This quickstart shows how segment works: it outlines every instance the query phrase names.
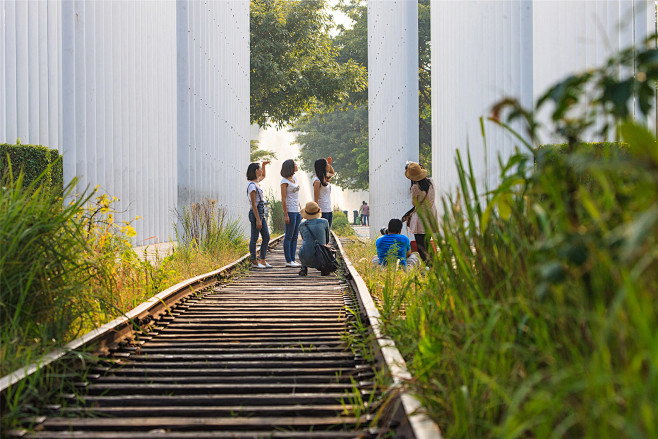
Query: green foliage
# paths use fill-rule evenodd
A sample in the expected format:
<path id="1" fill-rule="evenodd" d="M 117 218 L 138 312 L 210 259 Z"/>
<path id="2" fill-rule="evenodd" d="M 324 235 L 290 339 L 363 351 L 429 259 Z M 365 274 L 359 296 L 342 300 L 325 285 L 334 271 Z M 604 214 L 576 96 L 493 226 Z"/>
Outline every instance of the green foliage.
<path id="1" fill-rule="evenodd" d="M 344 109 L 311 118 L 306 121 L 297 123 L 292 131 L 298 132 L 297 141 L 301 145 L 299 159 L 300 169 L 314 174 L 314 161 L 321 157 L 331 156 L 333 160 L 332 165 L 337 175 L 332 179 L 333 183 L 343 188 L 355 190 L 364 190 L 368 188 L 368 115 L 366 106 L 362 106 L 352 109 Z"/>
<path id="2" fill-rule="evenodd" d="M 301 147 L 302 170 L 313 172 L 313 161 L 319 157 L 331 156 L 334 160 L 334 167 L 337 173 L 333 181 L 339 186 L 346 189 L 361 190 L 368 188 L 369 167 L 368 140 L 368 92 L 365 90 L 349 93 L 349 103 L 337 108 L 325 109 L 318 114 L 304 117 L 295 122 L 293 131 L 299 132 L 297 140 Z M 418 4 L 419 24 L 419 152 L 420 162 L 431 170 L 431 95 L 430 4 L 429 0 L 420 0 Z M 353 2 L 341 1 L 336 7 L 353 20 L 353 26 L 348 29 L 339 25 L 339 32 L 332 42 L 338 53 L 337 62 L 354 62 L 367 67 L 367 2 L 358 0 Z"/>
<path id="3" fill-rule="evenodd" d="M 226 211 L 218 207 L 215 200 L 206 199 L 198 203 L 193 203 L 188 206 L 183 206 L 180 212 L 176 211 L 178 221 L 177 230 L 178 251 L 185 249 L 194 249 L 201 252 L 208 251 L 217 252 L 226 247 L 237 247 L 244 243 L 242 230 L 238 222 L 227 217 Z"/>
<path id="4" fill-rule="evenodd" d="M 322 108 L 332 108 L 346 101 L 350 92 L 362 90 L 366 86 L 367 77 L 365 69 L 352 61 L 337 63 L 337 50 L 332 46 L 330 37 L 331 21 L 326 9 L 326 0 L 287 1 L 281 0 L 252 0 L 250 17 L 251 51 L 250 81 L 251 85 L 251 122 L 265 127 L 272 123 L 280 127 L 301 116 L 315 112 Z"/>
<path id="5" fill-rule="evenodd" d="M 264 161 L 269 160 L 275 160 L 277 157 L 275 152 L 268 150 L 263 150 L 259 149 L 259 142 L 256 140 L 251 140 L 250 145 L 250 161 L 251 163 Z"/>
<path id="6" fill-rule="evenodd" d="M 500 120 L 501 109 L 510 110 L 507 121 L 521 118 L 534 136 L 539 125 L 532 111 L 521 108 L 511 98 L 494 107 L 494 118 L 527 146 L 527 154 L 517 152 L 501 165 L 500 185 L 486 194 L 480 193 L 469 154 L 465 162 L 458 152 L 456 162 L 460 183 L 459 192 L 442 200 L 443 212 L 433 238 L 437 248 L 429 273 L 393 290 L 384 289 L 397 300 L 383 300 L 382 313 L 388 335 L 393 337 L 407 360 L 415 379 L 409 384 L 448 437 L 519 438 L 530 437 L 657 438 L 658 348 L 654 338 L 658 325 L 658 145 L 655 137 L 646 126 L 628 119 L 633 94 L 616 90 L 629 77 L 618 79 L 619 65 L 628 65 L 627 50 L 601 68 L 563 81 L 544 96 L 556 103 L 550 135 L 563 137 L 568 144 L 535 148 Z M 581 142 L 603 116 L 610 123 L 597 131 L 601 135 L 615 127 L 615 136 L 625 142 L 593 145 Z M 650 87 L 655 87 L 655 75 L 639 69 L 633 78 L 651 78 Z M 645 59 L 655 49 L 637 49 L 638 60 Z M 571 103 L 587 103 L 585 112 Z"/>
<path id="7" fill-rule="evenodd" d="M 63 174 L 62 157 L 57 150 L 50 149 L 40 145 L 25 145 L 20 143 L 20 138 L 15 145 L 9 144 L 0 144 L 0 178 L 8 172 L 10 162 L 15 178 L 22 170 L 23 176 L 23 186 L 27 187 L 34 181 L 38 179 L 41 183 L 49 187 L 57 188 L 61 191 L 63 187 Z"/>
<path id="8" fill-rule="evenodd" d="M 333 214 L 332 230 L 340 236 L 354 236 L 354 230 L 350 224 L 348 219 L 344 212 L 340 211 L 334 211 Z"/>
<path id="9" fill-rule="evenodd" d="M 270 231 L 272 235 L 285 233 L 285 222 L 283 212 L 282 202 L 276 199 L 275 195 L 271 190 L 266 196 L 268 212 Z"/>
<path id="10" fill-rule="evenodd" d="M 109 290 L 110 283 L 105 266 L 97 259 L 89 257 L 90 247 L 85 229 L 82 224 L 76 221 L 91 195 L 85 196 L 63 205 L 58 190 L 42 186 L 41 178 L 45 178 L 45 172 L 25 187 L 22 173 L 14 179 L 11 170 L 5 176 L 0 194 L 0 246 L 3 250 L 0 256 L 0 319 L 2 323 L 2 344 L 0 369 L 4 374 L 13 366 L 17 352 L 27 349 L 25 344 L 35 343 L 46 346 L 78 333 L 89 310 L 86 305 L 89 300 L 91 280 L 101 281 L 99 287 Z M 71 182 L 64 190 L 65 197 L 72 197 L 75 182 Z"/>
<path id="11" fill-rule="evenodd" d="M 130 222 L 115 222 L 113 204 L 117 199 L 103 194 L 92 199 L 94 192 L 65 206 L 56 189 L 49 190 L 36 179 L 25 191 L 22 176 L 6 175 L 0 198 L 0 270 L 0 376 L 37 361 L 45 351 L 55 346 L 60 346 L 82 333 L 90 330 L 134 308 L 155 294 L 184 279 L 217 269 L 236 259 L 247 250 L 238 224 L 229 220 L 213 202 L 208 201 L 184 208 L 180 220 L 183 233 L 181 243 L 172 254 L 164 258 L 157 256 L 154 262 L 140 259 L 132 249 L 130 239 L 135 234 Z M 3 412 L 1 431 L 14 428 L 28 416 L 38 415 L 42 402 L 52 403 L 55 395 L 75 391 L 66 387 L 61 373 L 77 374 L 83 382 L 85 369 L 71 370 L 78 363 L 66 362 L 38 372 L 7 390 L 1 403 Z M 73 356 L 85 363 L 90 360 L 83 352 L 74 352 Z M 65 196 L 71 197 L 75 181 L 65 188 Z"/>

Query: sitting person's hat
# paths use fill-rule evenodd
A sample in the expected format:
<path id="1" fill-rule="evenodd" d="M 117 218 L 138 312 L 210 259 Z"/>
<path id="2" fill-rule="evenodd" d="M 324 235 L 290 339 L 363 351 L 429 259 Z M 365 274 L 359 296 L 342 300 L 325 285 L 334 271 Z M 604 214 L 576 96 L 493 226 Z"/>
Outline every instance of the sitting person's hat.
<path id="1" fill-rule="evenodd" d="M 307 219 L 315 219 L 321 217 L 322 213 L 317 203 L 312 201 L 307 203 L 306 203 L 305 207 L 301 210 L 301 214 L 302 218 Z"/>
<path id="2" fill-rule="evenodd" d="M 414 162 L 408 162 L 405 168 L 405 177 L 413 181 L 421 181 L 427 177 L 428 172 L 423 166 L 418 163 Z"/>

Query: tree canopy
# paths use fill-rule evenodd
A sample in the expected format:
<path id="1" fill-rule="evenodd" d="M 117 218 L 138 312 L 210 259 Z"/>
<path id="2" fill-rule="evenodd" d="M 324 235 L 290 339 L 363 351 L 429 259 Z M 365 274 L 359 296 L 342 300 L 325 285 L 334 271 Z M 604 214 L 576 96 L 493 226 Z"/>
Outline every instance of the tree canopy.
<path id="1" fill-rule="evenodd" d="M 309 172 L 313 172 L 315 160 L 322 157 L 332 156 L 336 175 L 331 181 L 344 189 L 363 190 L 368 189 L 368 121 L 367 106 L 363 105 L 356 108 L 334 111 L 323 115 L 309 118 L 302 122 L 298 122 L 292 130 L 298 132 L 297 141 L 301 145 L 299 159 L 301 168 Z"/>
<path id="2" fill-rule="evenodd" d="M 314 160 L 319 157 L 333 156 L 336 173 L 335 184 L 347 189 L 367 189 L 369 169 L 368 142 L 368 123 L 367 112 L 368 94 L 367 89 L 351 92 L 346 103 L 338 109 L 334 107 L 300 119 L 294 123 L 294 130 L 300 133 L 297 137 L 300 147 L 301 168 L 312 173 Z M 430 65 L 431 59 L 430 36 L 430 0 L 419 0 L 418 8 L 419 26 L 419 161 L 431 170 L 431 86 Z M 354 24 L 349 28 L 338 26 L 338 34 L 332 40 L 333 47 L 338 52 L 337 61 L 343 63 L 356 63 L 367 68 L 368 55 L 367 34 L 367 6 L 365 0 L 341 1 L 335 6 L 353 20 Z"/>
<path id="3" fill-rule="evenodd" d="M 329 33 L 332 25 L 325 0 L 286 1 L 282 0 L 252 0 L 250 16 L 251 52 L 250 78 L 251 84 L 251 122 L 263 126 L 274 124 L 280 127 L 306 114 L 313 114 L 319 111 L 329 111 L 344 103 L 351 93 L 362 91 L 366 87 L 367 75 L 365 68 L 353 61 L 338 62 L 339 52 L 333 44 Z"/>

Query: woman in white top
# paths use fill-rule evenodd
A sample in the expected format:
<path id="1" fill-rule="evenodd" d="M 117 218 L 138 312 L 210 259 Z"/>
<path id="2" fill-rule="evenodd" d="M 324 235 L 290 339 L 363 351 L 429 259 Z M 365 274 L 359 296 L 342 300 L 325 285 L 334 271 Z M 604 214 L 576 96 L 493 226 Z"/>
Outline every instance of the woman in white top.
<path id="1" fill-rule="evenodd" d="M 302 267 L 295 260 L 299 230 L 301 219 L 299 199 L 299 193 L 300 187 L 294 174 L 298 171 L 298 167 L 291 158 L 283 162 L 281 172 L 281 194 L 283 213 L 285 224 L 285 234 L 283 244 L 284 255 L 286 260 L 286 267 Z"/>
<path id="2" fill-rule="evenodd" d="M 333 214 L 331 202 L 331 189 L 330 180 L 335 174 L 332 165 L 332 160 L 330 156 L 328 159 L 319 159 L 315 161 L 314 166 L 316 175 L 312 181 L 314 192 L 314 200 L 319 206 L 322 212 L 322 218 L 326 219 L 331 227 L 333 218 Z"/>
<path id="3" fill-rule="evenodd" d="M 249 247 L 252 267 L 261 269 L 273 267 L 265 261 L 270 237 L 267 222 L 265 218 L 263 192 L 259 185 L 266 175 L 266 166 L 271 161 L 265 161 L 261 164 L 257 163 L 251 163 L 248 167 L 246 175 L 248 180 L 247 191 L 251 208 L 249 212 L 249 218 L 251 225 L 251 237 Z M 256 245 L 259 233 L 262 238 L 260 250 L 260 262 L 256 257 Z"/>

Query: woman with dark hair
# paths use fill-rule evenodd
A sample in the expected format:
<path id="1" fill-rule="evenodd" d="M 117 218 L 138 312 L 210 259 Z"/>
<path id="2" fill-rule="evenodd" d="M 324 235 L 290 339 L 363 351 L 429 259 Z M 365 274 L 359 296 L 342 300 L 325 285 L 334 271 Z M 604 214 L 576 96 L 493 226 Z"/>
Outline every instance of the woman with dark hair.
<path id="1" fill-rule="evenodd" d="M 298 171 L 298 167 L 291 158 L 283 162 L 281 172 L 281 196 L 285 227 L 285 234 L 283 242 L 284 255 L 286 260 L 286 267 L 301 267 L 301 265 L 295 261 L 299 231 L 301 220 L 299 198 L 299 193 L 300 187 L 294 174 Z"/>
<path id="2" fill-rule="evenodd" d="M 263 161 L 262 165 L 258 163 L 251 163 L 248 167 L 246 175 L 248 180 L 247 191 L 251 208 L 249 212 L 249 218 L 251 225 L 251 237 L 249 247 L 252 267 L 260 269 L 269 268 L 273 267 L 265 261 L 270 237 L 267 223 L 265 217 L 263 192 L 259 185 L 266 175 L 266 166 L 271 161 Z M 256 257 L 256 244 L 260 233 L 262 240 L 260 250 L 260 262 Z"/>
<path id="3" fill-rule="evenodd" d="M 314 192 L 314 201 L 319 205 L 322 212 L 322 218 L 326 219 L 331 227 L 333 218 L 333 214 L 331 202 L 331 189 L 330 180 L 335 174 L 332 165 L 332 160 L 330 156 L 329 158 L 316 160 L 314 164 L 315 174 L 316 174 L 312 181 Z"/>
<path id="4" fill-rule="evenodd" d="M 414 234 L 418 251 L 424 262 L 428 262 L 429 256 L 427 240 L 429 239 L 425 225 L 426 224 L 431 226 L 436 220 L 437 216 L 437 211 L 435 205 L 435 191 L 433 183 L 431 179 L 427 177 L 427 170 L 419 164 L 414 162 L 408 162 L 405 168 L 405 175 L 411 182 L 410 192 L 414 209 L 406 219 L 409 232 Z"/>

